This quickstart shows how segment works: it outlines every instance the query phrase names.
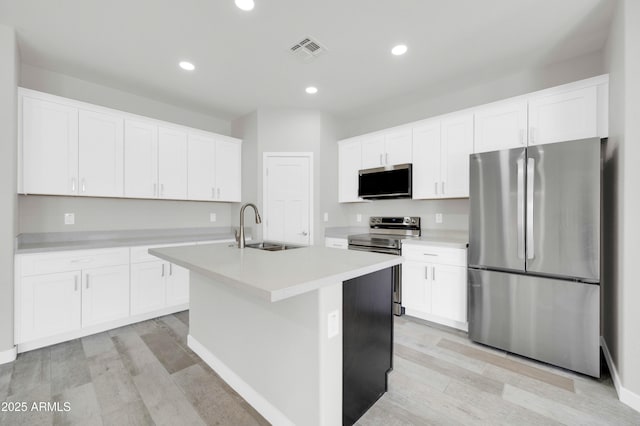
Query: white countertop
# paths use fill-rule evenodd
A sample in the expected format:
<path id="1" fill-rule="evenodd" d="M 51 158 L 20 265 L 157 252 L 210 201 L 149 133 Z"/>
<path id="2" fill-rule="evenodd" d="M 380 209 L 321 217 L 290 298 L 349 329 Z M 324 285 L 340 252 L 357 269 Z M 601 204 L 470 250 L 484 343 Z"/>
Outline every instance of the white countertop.
<path id="1" fill-rule="evenodd" d="M 453 248 L 458 248 L 465 249 L 468 245 L 468 232 L 464 231 L 434 230 L 423 230 L 421 236 L 402 240 L 402 245 L 413 245 L 411 244 L 426 245 Z"/>
<path id="2" fill-rule="evenodd" d="M 383 254 L 355 251 L 350 251 L 314 246 L 288 250 L 271 252 L 251 248 L 239 249 L 235 246 L 211 244 L 207 245 L 162 248 L 149 250 L 150 254 L 171 262 L 215 280 L 249 292 L 256 296 L 274 302 L 302 294 L 402 263 L 402 257 Z"/>

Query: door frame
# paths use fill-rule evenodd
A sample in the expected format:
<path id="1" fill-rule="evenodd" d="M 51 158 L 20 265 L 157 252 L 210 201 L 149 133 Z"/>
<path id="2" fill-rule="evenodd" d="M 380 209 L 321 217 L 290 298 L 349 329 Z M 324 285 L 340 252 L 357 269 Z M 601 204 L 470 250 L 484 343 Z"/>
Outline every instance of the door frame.
<path id="1" fill-rule="evenodd" d="M 315 225 L 314 220 L 314 180 L 313 182 L 314 171 L 313 152 L 263 152 L 263 171 L 262 175 L 263 197 L 263 210 L 265 218 L 263 222 L 262 228 L 263 239 L 266 234 L 266 222 L 268 211 L 267 171 L 268 158 L 287 157 L 294 157 L 307 158 L 309 162 L 309 244 L 311 247 L 314 243 L 314 229 Z"/>

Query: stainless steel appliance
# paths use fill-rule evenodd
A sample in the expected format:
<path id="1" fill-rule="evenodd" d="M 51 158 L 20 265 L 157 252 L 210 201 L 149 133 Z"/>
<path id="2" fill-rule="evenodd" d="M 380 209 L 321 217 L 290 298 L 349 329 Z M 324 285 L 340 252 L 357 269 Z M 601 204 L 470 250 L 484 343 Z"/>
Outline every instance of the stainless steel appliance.
<path id="1" fill-rule="evenodd" d="M 601 139 L 588 139 L 470 155 L 470 239 L 468 256 L 469 306 L 469 338 L 478 342 L 596 377 L 600 375 L 599 348 L 600 322 L 600 211 L 601 189 Z"/>
<path id="2" fill-rule="evenodd" d="M 412 198 L 412 164 L 403 164 L 398 165 L 360 170 L 359 177 L 358 196 L 364 199 Z"/>
<path id="3" fill-rule="evenodd" d="M 389 254 L 401 256 L 402 243 L 402 239 L 421 236 L 420 217 L 371 217 L 369 221 L 370 233 L 354 235 L 348 237 L 348 248 L 351 250 L 356 250 Z M 402 306 L 401 267 L 396 265 L 393 269 L 394 291 L 393 298 L 394 302 L 393 313 L 398 316 L 405 314 Z"/>

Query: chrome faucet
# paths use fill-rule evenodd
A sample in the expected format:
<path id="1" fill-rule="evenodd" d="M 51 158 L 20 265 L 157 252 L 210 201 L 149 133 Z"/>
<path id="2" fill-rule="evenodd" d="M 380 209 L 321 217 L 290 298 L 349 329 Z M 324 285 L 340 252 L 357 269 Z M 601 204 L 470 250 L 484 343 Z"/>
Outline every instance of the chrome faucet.
<path id="1" fill-rule="evenodd" d="M 256 205 L 252 203 L 246 203 L 241 207 L 240 214 L 240 225 L 239 234 L 236 230 L 235 235 L 236 240 L 238 243 L 238 248 L 245 248 L 245 243 L 244 222 L 244 212 L 246 208 L 250 206 L 254 209 L 255 213 L 255 220 L 256 224 L 261 224 L 261 218 Z"/>

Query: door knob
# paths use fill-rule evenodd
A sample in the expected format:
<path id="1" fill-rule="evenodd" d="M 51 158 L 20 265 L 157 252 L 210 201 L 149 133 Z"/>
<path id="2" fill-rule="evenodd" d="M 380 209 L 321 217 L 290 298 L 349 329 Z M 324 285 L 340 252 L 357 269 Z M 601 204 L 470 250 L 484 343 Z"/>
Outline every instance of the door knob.
<path id="1" fill-rule="evenodd" d="M 304 231 L 299 234 L 305 236 L 306 236 L 309 234 L 305 231 Z"/>

